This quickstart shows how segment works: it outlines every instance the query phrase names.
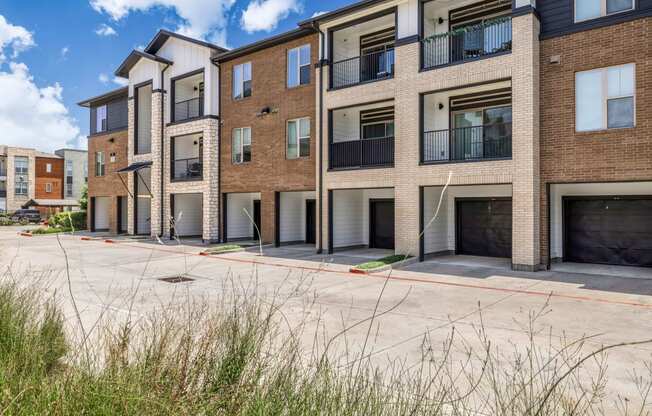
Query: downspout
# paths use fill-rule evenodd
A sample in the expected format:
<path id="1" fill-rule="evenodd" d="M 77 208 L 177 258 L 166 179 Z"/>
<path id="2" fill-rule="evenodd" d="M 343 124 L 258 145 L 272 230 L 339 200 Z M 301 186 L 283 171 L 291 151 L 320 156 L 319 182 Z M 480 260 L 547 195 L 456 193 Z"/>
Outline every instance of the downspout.
<path id="1" fill-rule="evenodd" d="M 223 227 L 222 220 L 223 216 L 222 209 L 221 182 L 222 177 L 221 174 L 221 168 L 222 164 L 221 155 L 222 133 L 222 120 L 221 118 L 222 102 L 221 80 L 222 76 L 220 64 L 216 64 L 214 60 L 210 61 L 218 70 L 218 127 L 217 147 L 218 179 L 217 188 L 218 200 L 217 204 L 218 210 L 218 242 L 223 242 L 224 237 L 222 227 Z"/>
<path id="2" fill-rule="evenodd" d="M 165 158 L 165 93 L 164 74 L 171 65 L 167 64 L 161 71 L 161 158 L 160 162 L 161 166 L 160 185 L 161 190 L 160 199 L 160 227 L 159 238 L 162 238 L 164 234 L 164 217 L 165 191 L 164 187 L 165 181 L 164 164 Z"/>
<path id="3" fill-rule="evenodd" d="M 319 214 L 319 227 L 318 231 L 319 241 L 317 252 L 320 255 L 323 251 L 323 161 L 324 157 L 323 152 L 323 72 L 325 45 L 325 34 L 320 30 L 317 22 L 313 22 L 313 28 L 320 33 L 321 51 L 319 62 L 319 126 L 318 142 L 320 158 L 319 159 L 319 174 L 317 177 L 318 182 L 319 202 L 318 210 Z"/>

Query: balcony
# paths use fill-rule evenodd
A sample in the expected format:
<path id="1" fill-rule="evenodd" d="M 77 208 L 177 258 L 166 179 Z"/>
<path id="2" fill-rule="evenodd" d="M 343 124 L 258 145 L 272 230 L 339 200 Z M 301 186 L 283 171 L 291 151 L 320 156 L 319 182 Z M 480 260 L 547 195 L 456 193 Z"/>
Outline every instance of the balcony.
<path id="1" fill-rule="evenodd" d="M 394 50 L 392 49 L 386 51 L 370 53 L 365 55 L 351 58 L 336 62 L 331 65 L 332 77 L 332 88 L 340 88 L 393 77 L 394 73 Z"/>
<path id="2" fill-rule="evenodd" d="M 204 115 L 204 77 L 203 70 L 189 75 L 184 75 L 177 79 L 172 79 L 172 100 L 173 104 L 171 118 L 171 122 L 180 122 L 201 117 Z"/>
<path id="3" fill-rule="evenodd" d="M 175 103 L 174 114 L 175 115 L 174 120 L 176 122 L 182 121 L 199 117 L 203 117 L 203 97 L 198 97 Z"/>
<path id="4" fill-rule="evenodd" d="M 203 139 L 200 133 L 190 135 L 173 137 L 171 141 L 172 152 L 171 153 L 171 166 L 170 173 L 172 182 L 191 181 L 199 181 L 203 179 Z"/>
<path id="5" fill-rule="evenodd" d="M 394 137 L 383 137 L 379 138 L 345 141 L 330 144 L 330 169 L 339 169 L 362 168 L 390 166 L 394 163 Z"/>
<path id="6" fill-rule="evenodd" d="M 396 15 L 393 8 L 387 10 L 381 15 L 375 14 L 350 24 L 342 24 L 340 28 L 329 31 L 328 51 L 329 55 L 329 88 L 334 89 L 343 88 L 365 83 L 392 78 L 395 69 Z"/>
<path id="7" fill-rule="evenodd" d="M 438 163 L 488 160 L 497 159 L 508 159 L 512 157 L 512 123 L 497 123 L 488 125 L 450 129 L 451 130 L 425 131 L 422 136 L 422 163 Z"/>
<path id="8" fill-rule="evenodd" d="M 329 121 L 329 168 L 333 170 L 342 169 L 354 169 L 380 167 L 392 167 L 394 162 L 394 111 L 393 102 L 382 103 L 334 110 L 330 110 Z"/>
<path id="9" fill-rule="evenodd" d="M 422 69 L 428 69 L 475 60 L 485 57 L 512 51 L 512 26 L 511 17 L 507 16 L 485 21 L 476 25 L 464 26 L 446 33 L 436 34 L 425 38 L 421 41 Z"/>
<path id="10" fill-rule="evenodd" d="M 198 180 L 202 179 L 202 172 L 203 172 L 201 160 L 198 158 L 191 158 L 187 159 L 178 159 L 174 160 L 173 175 L 173 180 L 177 181 Z"/>

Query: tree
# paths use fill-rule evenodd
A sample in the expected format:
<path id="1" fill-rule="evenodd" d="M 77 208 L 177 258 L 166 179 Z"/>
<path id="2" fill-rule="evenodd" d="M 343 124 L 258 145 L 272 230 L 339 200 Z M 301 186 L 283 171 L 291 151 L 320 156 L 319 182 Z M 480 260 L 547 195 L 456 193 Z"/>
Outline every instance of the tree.
<path id="1" fill-rule="evenodd" d="M 79 201 L 81 210 L 83 211 L 87 211 L 88 199 L 88 187 L 86 184 L 83 188 L 81 197 Z"/>

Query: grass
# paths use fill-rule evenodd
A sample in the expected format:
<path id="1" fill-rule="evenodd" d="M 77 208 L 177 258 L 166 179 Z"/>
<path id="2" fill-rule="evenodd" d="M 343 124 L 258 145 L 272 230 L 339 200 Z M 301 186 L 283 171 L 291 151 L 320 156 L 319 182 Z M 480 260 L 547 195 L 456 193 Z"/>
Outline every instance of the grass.
<path id="1" fill-rule="evenodd" d="M 57 227 L 42 227 L 29 231 L 34 235 L 45 235 L 62 233 L 71 232 L 72 230 L 71 228 Z"/>
<path id="2" fill-rule="evenodd" d="M 560 343 L 554 336 L 542 342 L 536 329 L 541 312 L 531 313 L 526 345 L 508 354 L 493 347 L 482 326 L 477 329 L 477 347 L 471 347 L 466 337 L 456 338 L 454 329 L 443 345 L 433 345 L 426 335 L 421 342 L 422 358 L 417 363 L 397 361 L 379 367 L 368 358 L 365 339 L 357 353 L 351 353 L 345 330 L 327 340 L 324 346 L 305 349 L 304 338 L 319 339 L 307 330 L 307 321 L 290 322 L 282 310 L 295 297 L 299 287 L 286 291 L 278 290 L 272 298 L 259 294 L 256 288 L 240 280 L 231 282 L 231 288 L 209 303 L 189 299 L 162 307 L 147 315 L 130 317 L 99 327 L 89 344 L 71 337 L 64 327 L 64 316 L 55 298 L 44 297 L 37 284 L 22 286 L 28 279 L 14 279 L 10 273 L 8 279 L 0 280 L 0 415 L 121 415 L 328 416 L 474 416 L 480 414 L 508 416 L 599 416 L 605 392 L 608 345 L 589 353 L 584 352 L 586 338 Z M 644 405 L 630 408 L 622 415 L 646 416 L 647 396 L 652 388 L 648 375 L 637 375 L 635 379 Z M 375 328 L 373 315 L 367 325 Z M 347 328 L 366 323 L 367 318 Z"/>
<path id="3" fill-rule="evenodd" d="M 404 261 L 412 257 L 411 256 L 399 255 L 392 255 L 380 259 L 368 262 L 363 263 L 355 266 L 355 268 L 362 270 L 370 270 L 397 263 Z"/>
<path id="4" fill-rule="evenodd" d="M 206 250 L 205 249 L 205 253 L 210 254 L 217 254 L 234 251 L 239 250 L 243 248 L 241 245 L 233 244 L 224 244 L 226 245 L 215 246 L 217 247 L 212 247 Z"/>

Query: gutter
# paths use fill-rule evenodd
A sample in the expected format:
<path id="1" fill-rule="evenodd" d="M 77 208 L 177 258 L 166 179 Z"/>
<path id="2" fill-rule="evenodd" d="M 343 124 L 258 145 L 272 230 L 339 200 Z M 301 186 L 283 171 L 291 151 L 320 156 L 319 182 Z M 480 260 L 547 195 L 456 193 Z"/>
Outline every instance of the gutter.
<path id="1" fill-rule="evenodd" d="M 319 24 L 316 22 L 312 22 L 313 28 L 320 33 L 321 50 L 319 62 L 319 125 L 318 142 L 320 158 L 319 159 L 319 176 L 317 174 L 319 198 L 318 213 L 319 211 L 319 227 L 318 232 L 319 244 L 316 252 L 320 255 L 323 251 L 323 158 L 324 160 L 323 150 L 323 68 L 324 61 L 323 57 L 325 50 L 325 33 L 319 28 Z"/>
<path id="2" fill-rule="evenodd" d="M 161 189 L 160 200 L 160 229 L 159 238 L 162 238 L 164 234 L 164 214 L 165 200 L 164 202 L 165 191 L 164 187 L 165 181 L 164 163 L 165 159 L 165 93 L 166 95 L 164 80 L 164 74 L 171 65 L 172 64 L 168 64 L 161 70 L 161 161 L 160 159 L 161 166 L 160 185 Z"/>
<path id="3" fill-rule="evenodd" d="M 220 64 L 215 62 L 215 60 L 211 60 L 211 62 L 218 70 L 218 113 L 219 117 L 218 122 L 218 132 L 217 143 L 218 147 L 217 154 L 218 171 L 217 186 L 217 194 L 218 203 L 217 201 L 218 213 L 218 235 L 217 242 L 226 242 L 226 237 L 223 233 L 222 225 L 222 220 L 223 216 L 222 209 L 221 182 L 222 177 L 221 173 L 222 169 L 221 151 L 222 143 L 222 124 L 223 124 L 221 116 L 222 108 L 222 100 L 223 92 L 221 91 L 222 83 L 222 74 Z"/>

